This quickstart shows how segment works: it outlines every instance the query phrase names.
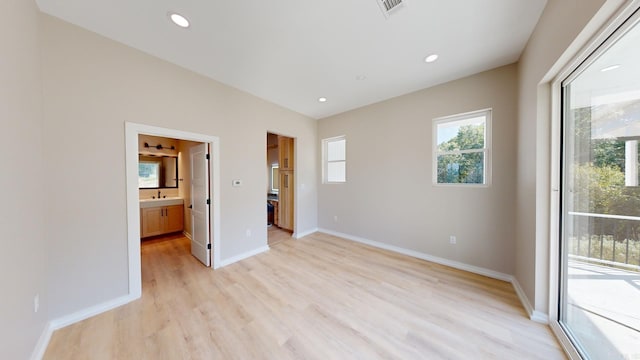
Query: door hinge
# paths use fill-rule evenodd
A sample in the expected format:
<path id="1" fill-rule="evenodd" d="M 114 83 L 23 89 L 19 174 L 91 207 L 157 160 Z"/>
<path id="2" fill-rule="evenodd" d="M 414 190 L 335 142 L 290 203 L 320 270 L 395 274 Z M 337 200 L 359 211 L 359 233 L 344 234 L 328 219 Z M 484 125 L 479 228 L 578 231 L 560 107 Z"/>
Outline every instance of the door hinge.
<path id="1" fill-rule="evenodd" d="M 210 250 L 211 250 L 211 244 L 209 244 L 211 243 L 207 244 L 207 249 Z"/>
<path id="2" fill-rule="evenodd" d="M 206 154 L 205 158 L 206 156 L 206 160 L 210 160 L 210 155 L 208 154 Z"/>
<path id="3" fill-rule="evenodd" d="M 207 205 L 210 205 L 210 199 L 207 199 L 206 202 Z"/>

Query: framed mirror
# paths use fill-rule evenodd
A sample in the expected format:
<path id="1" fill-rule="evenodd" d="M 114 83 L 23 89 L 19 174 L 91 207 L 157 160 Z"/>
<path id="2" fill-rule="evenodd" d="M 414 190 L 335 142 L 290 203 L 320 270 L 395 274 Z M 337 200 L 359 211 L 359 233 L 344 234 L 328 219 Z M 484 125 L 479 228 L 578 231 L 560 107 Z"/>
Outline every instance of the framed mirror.
<path id="1" fill-rule="evenodd" d="M 173 188 L 178 188 L 178 157 L 162 157 L 139 155 L 138 171 L 139 177 L 139 189 L 146 189 Z"/>

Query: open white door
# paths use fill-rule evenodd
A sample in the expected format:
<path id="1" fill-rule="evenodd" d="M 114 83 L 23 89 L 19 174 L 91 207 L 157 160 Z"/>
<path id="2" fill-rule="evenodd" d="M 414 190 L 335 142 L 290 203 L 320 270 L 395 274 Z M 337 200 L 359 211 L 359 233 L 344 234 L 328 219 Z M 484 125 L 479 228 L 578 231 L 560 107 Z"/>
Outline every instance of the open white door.
<path id="1" fill-rule="evenodd" d="M 190 148 L 191 182 L 191 209 L 192 229 L 191 252 L 194 256 L 206 266 L 211 266 L 211 251 L 209 215 L 210 211 L 209 205 L 210 201 L 209 194 L 209 163 L 208 144 L 201 144 Z"/>

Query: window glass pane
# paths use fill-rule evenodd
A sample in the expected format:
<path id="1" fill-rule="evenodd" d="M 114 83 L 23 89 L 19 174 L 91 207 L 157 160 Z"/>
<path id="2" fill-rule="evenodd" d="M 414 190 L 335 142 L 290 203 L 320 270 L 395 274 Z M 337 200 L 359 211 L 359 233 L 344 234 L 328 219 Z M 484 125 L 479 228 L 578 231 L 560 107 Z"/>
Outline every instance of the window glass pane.
<path id="1" fill-rule="evenodd" d="M 437 183 L 455 183 L 480 184 L 484 183 L 484 152 L 475 152 L 473 153 L 455 154 L 439 155 L 437 159 L 438 163 Z"/>
<path id="2" fill-rule="evenodd" d="M 640 347 L 640 253 L 640 188 L 638 182 L 640 126 L 640 54 L 638 45 L 640 38 L 640 27 L 636 25 L 573 78 L 563 83 L 564 98 L 563 111 L 563 185 L 561 195 L 561 264 L 559 320 L 576 346 L 588 359 L 623 359 L 638 356 Z"/>
<path id="3" fill-rule="evenodd" d="M 345 138 L 340 140 L 327 141 L 327 161 L 333 161 L 346 160 L 346 142 Z"/>
<path id="4" fill-rule="evenodd" d="M 155 188 L 159 187 L 159 170 L 160 166 L 158 162 L 139 162 L 139 188 Z"/>
<path id="5" fill-rule="evenodd" d="M 485 115 L 467 119 L 442 123 L 437 125 L 437 142 L 439 151 L 454 151 L 459 150 L 482 149 L 485 145 L 485 125 L 486 117 Z"/>
<path id="6" fill-rule="evenodd" d="M 341 161 L 339 162 L 331 162 L 327 164 L 327 182 L 346 182 L 346 162 Z"/>

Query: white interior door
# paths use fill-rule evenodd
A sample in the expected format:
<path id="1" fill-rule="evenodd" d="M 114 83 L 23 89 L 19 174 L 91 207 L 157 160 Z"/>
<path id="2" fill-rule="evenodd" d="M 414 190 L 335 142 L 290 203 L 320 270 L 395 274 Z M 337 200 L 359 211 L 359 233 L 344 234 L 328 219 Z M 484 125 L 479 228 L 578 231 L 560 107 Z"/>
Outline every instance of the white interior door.
<path id="1" fill-rule="evenodd" d="M 192 229 L 191 252 L 194 256 L 206 266 L 211 266 L 211 256 L 210 225 L 209 221 L 210 217 L 209 178 L 209 163 L 208 144 L 201 144 L 190 148 L 191 182 L 191 209 Z"/>

